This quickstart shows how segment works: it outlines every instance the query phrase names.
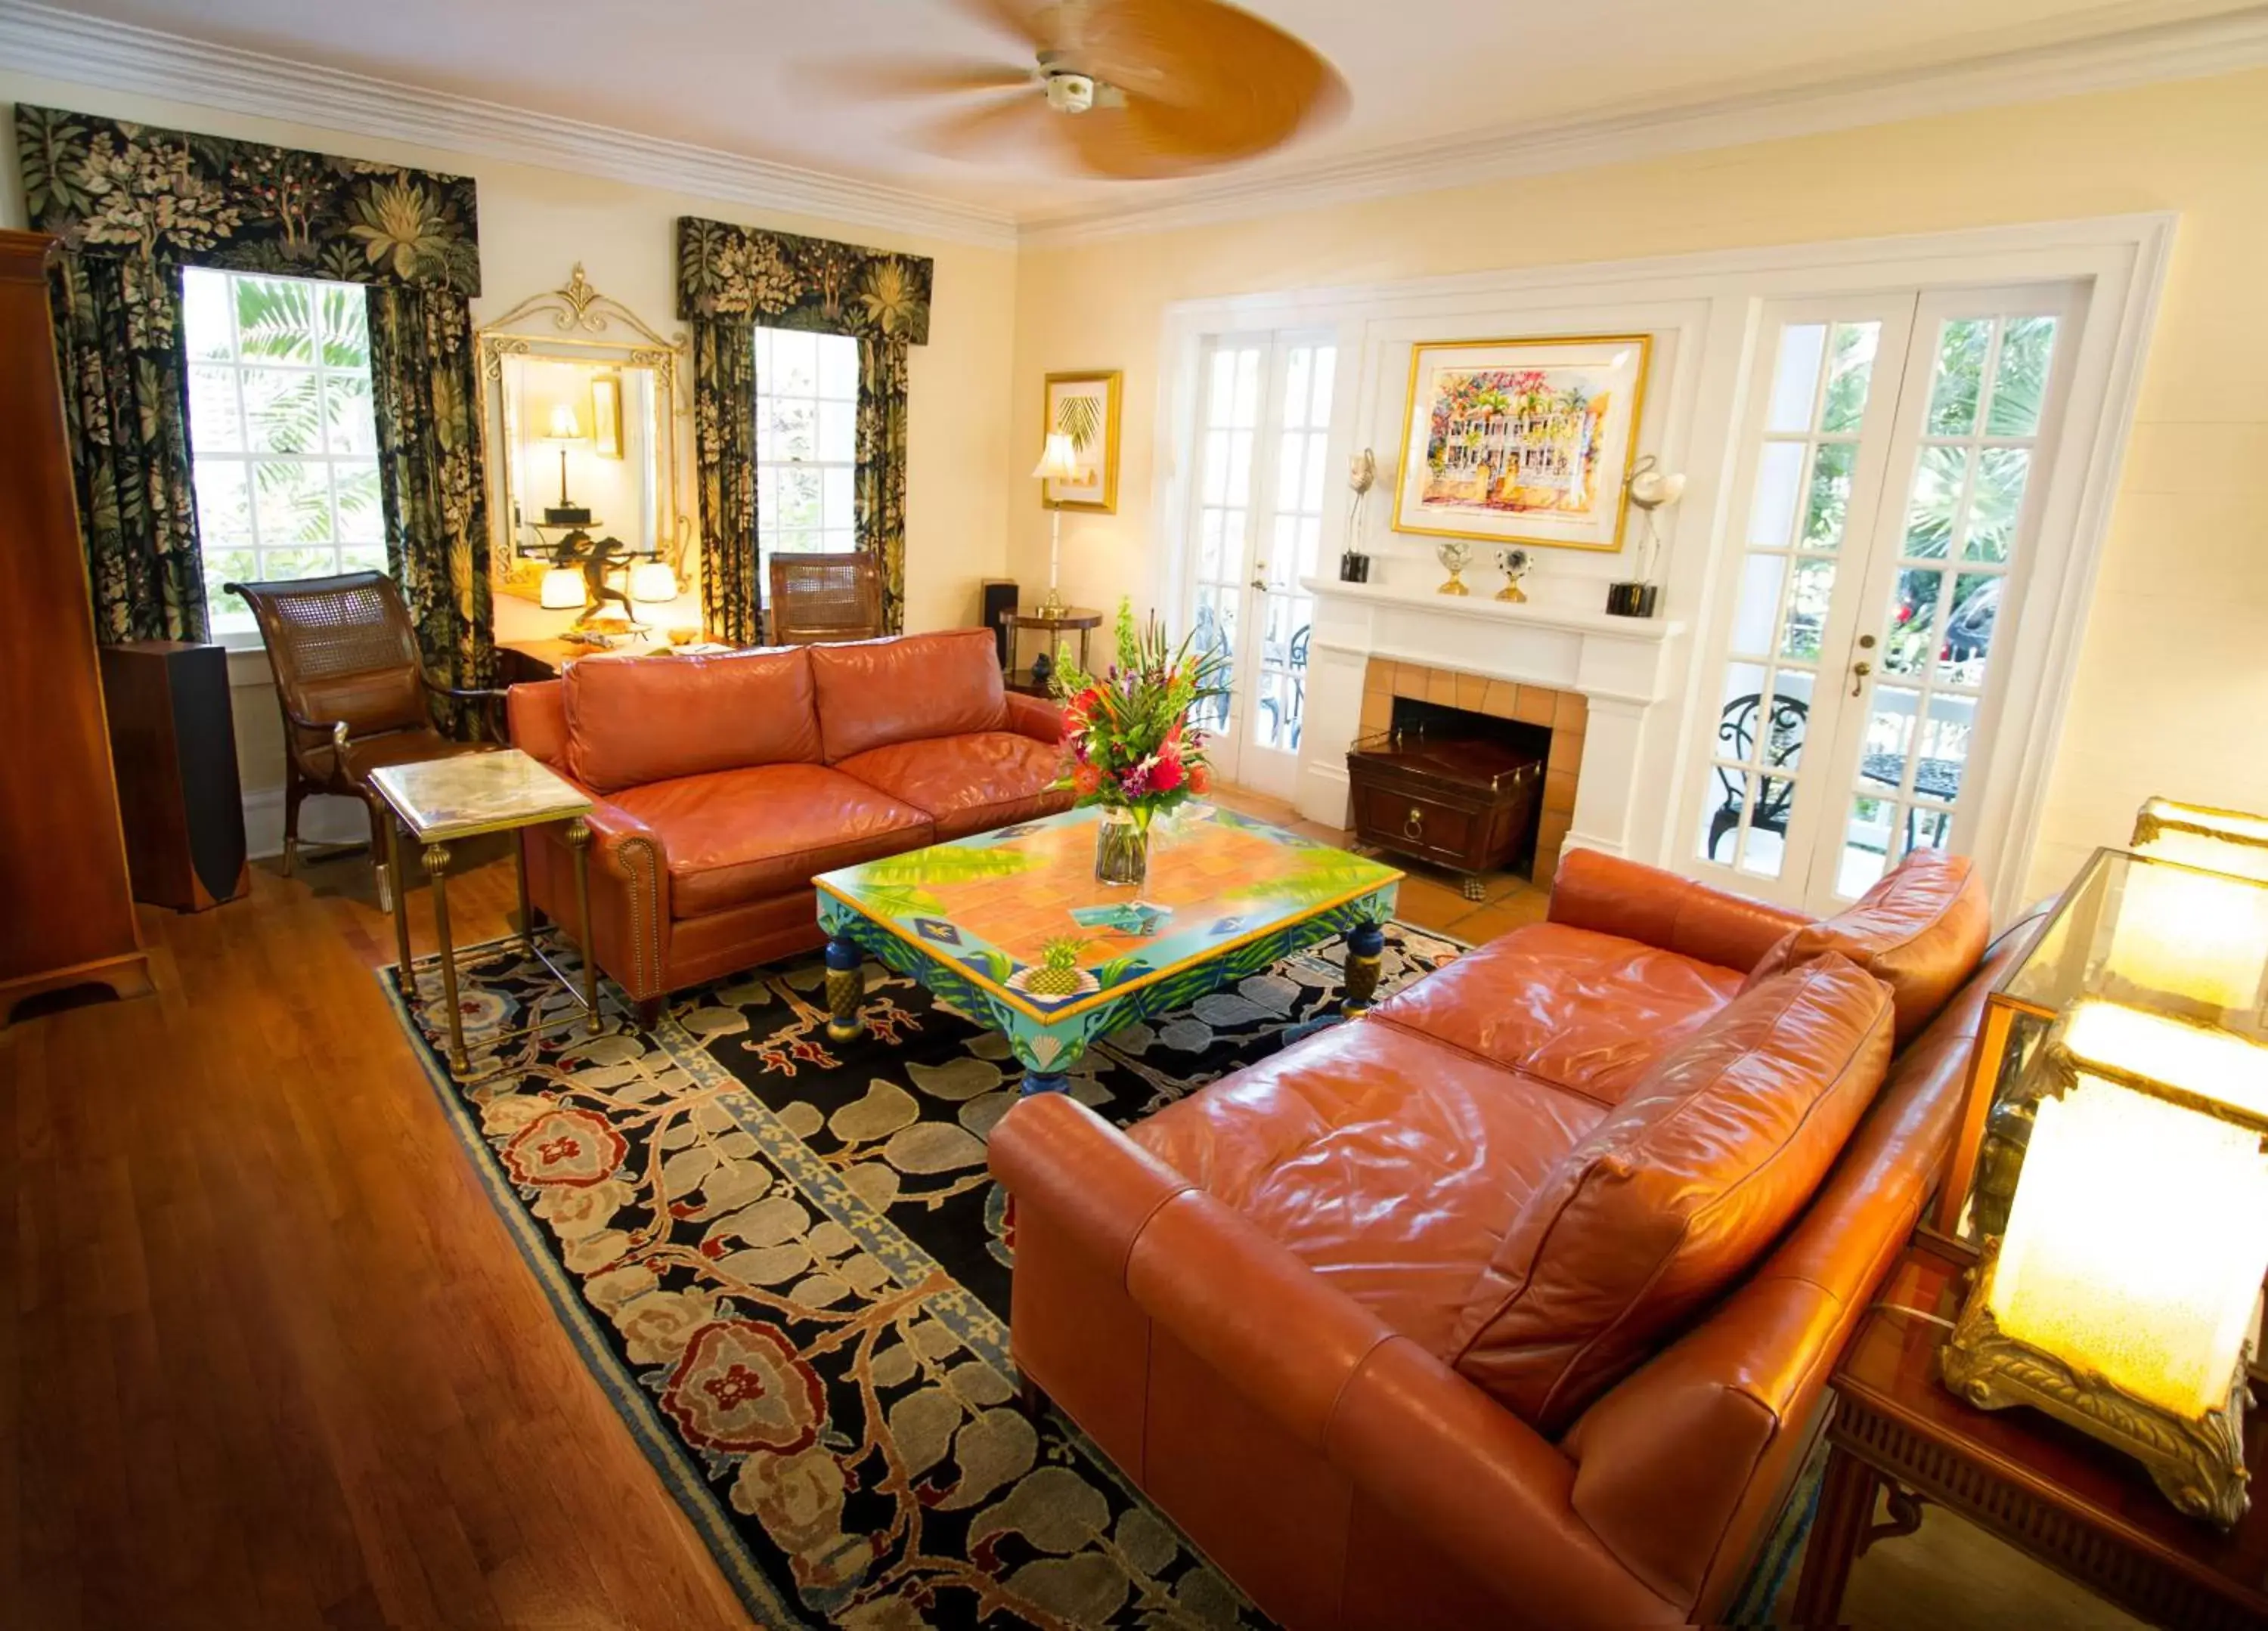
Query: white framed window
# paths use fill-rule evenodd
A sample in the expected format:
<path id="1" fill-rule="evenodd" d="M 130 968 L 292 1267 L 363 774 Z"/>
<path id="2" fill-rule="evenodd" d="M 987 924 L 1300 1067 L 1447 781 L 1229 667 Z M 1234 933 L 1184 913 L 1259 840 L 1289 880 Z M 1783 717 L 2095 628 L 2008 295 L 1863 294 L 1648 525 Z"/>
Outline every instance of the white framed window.
<path id="1" fill-rule="evenodd" d="M 359 284 L 189 268 L 183 274 L 183 312 L 194 490 L 211 631 L 219 639 L 256 633 L 250 609 L 220 588 L 227 581 L 292 578 L 386 568 L 383 501 L 377 460 L 365 296 Z"/>
<path id="2" fill-rule="evenodd" d="M 755 330 L 759 571 L 768 594 L 771 555 L 784 552 L 850 552 L 857 547 L 854 496 L 858 377 L 858 342 L 850 336 L 760 327 Z"/>

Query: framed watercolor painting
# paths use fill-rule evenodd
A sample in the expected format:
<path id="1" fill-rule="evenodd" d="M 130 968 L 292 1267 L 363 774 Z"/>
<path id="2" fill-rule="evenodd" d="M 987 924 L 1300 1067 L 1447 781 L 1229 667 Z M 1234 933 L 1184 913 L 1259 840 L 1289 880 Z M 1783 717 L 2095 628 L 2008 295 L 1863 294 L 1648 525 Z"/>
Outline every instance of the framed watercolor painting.
<path id="1" fill-rule="evenodd" d="M 1624 481 L 1631 460 L 1650 357 L 1651 336 L 1636 334 L 1426 342 L 1413 346 L 1403 449 L 1393 522 L 1395 531 L 1514 544 L 1611 551 L 1620 548 L 1628 499 Z"/>
<path id="2" fill-rule="evenodd" d="M 1045 380 L 1045 424 L 1048 434 L 1068 434 L 1089 475 L 1086 481 L 1043 481 L 1042 501 L 1069 510 L 1115 513 L 1119 467 L 1121 371 L 1049 373 Z"/>

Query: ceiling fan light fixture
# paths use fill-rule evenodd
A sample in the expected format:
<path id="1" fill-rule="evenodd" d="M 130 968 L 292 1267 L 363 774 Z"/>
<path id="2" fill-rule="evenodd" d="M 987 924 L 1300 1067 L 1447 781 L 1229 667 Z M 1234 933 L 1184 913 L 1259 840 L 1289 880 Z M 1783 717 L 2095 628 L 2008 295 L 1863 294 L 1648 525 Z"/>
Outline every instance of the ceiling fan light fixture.
<path id="1" fill-rule="evenodd" d="M 1081 114 L 1088 111 L 1095 103 L 1096 82 L 1088 76 L 1065 71 L 1049 71 L 1046 77 L 1046 93 L 1049 107 L 1058 113 Z"/>

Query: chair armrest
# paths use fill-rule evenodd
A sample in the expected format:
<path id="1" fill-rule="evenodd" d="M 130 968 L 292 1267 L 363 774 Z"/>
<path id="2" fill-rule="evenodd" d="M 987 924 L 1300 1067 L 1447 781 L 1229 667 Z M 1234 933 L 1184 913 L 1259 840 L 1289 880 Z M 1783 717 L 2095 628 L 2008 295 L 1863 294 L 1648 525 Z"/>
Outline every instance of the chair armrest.
<path id="1" fill-rule="evenodd" d="M 498 688 L 463 688 L 444 685 L 427 675 L 421 667 L 419 671 L 420 682 L 428 692 L 460 702 L 477 702 L 482 705 L 482 714 L 491 739 L 501 745 L 511 740 L 504 710 L 507 692 Z"/>
<path id="2" fill-rule="evenodd" d="M 1786 933 L 1812 923 L 1808 916 L 1743 896 L 1720 891 L 1666 871 L 1589 850 L 1572 849 L 1564 856 L 1554 881 L 1548 915 L 1550 922 L 1637 941 L 1700 961 L 1748 972 Z"/>
<path id="3" fill-rule="evenodd" d="M 1059 745 L 1063 735 L 1063 715 L 1061 708 L 1051 701 L 1020 693 L 1006 693 L 1008 731 L 1051 746 Z"/>

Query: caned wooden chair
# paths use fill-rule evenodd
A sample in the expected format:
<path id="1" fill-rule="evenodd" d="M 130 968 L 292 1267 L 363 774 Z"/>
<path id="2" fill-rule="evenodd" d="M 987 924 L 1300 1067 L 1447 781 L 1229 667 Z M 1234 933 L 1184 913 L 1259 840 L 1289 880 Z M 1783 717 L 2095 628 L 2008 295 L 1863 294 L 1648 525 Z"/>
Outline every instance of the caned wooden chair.
<path id="1" fill-rule="evenodd" d="M 867 552 L 828 554 L 784 553 L 772 555 L 770 564 L 770 614 L 771 643 L 784 645 L 861 640 L 882 636 L 882 580 L 879 558 Z"/>
<path id="2" fill-rule="evenodd" d="M 224 589 L 247 601 L 257 619 L 273 673 L 286 745 L 284 871 L 288 877 L 298 857 L 299 805 L 311 792 L 357 797 L 367 806 L 379 905 L 390 908 L 394 886 L 387 868 L 387 808 L 369 782 L 370 773 L 382 766 L 424 761 L 487 748 L 504 740 L 500 691 L 458 689 L 432 680 L 423 669 L 413 624 L 397 586 L 386 573 L 361 572 L 324 577 L 226 584 Z M 428 694 L 483 705 L 480 717 L 493 743 L 455 742 L 435 727 Z"/>

